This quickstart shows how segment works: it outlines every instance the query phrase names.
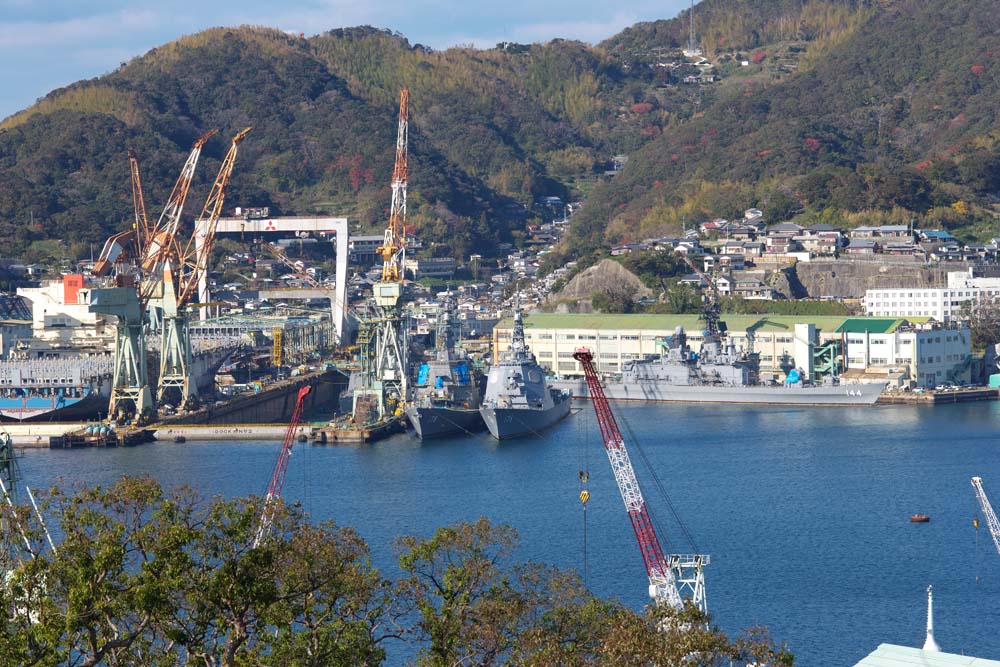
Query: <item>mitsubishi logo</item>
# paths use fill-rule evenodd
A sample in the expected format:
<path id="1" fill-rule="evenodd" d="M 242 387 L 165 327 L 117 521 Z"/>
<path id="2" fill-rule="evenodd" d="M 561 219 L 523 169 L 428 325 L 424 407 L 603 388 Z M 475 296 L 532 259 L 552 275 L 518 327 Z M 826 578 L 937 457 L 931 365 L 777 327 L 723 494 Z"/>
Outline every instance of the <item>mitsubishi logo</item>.
<path id="1" fill-rule="evenodd" d="M 276 228 L 274 223 L 273 220 L 268 220 L 267 224 L 265 228 L 265 231 L 276 231 Z"/>

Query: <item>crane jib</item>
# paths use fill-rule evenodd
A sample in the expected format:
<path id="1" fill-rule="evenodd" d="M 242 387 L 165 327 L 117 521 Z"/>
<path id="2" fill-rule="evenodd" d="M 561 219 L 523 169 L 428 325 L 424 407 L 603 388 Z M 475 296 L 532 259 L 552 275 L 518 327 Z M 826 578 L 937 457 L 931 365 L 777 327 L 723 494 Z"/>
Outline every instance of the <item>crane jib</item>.
<path id="1" fill-rule="evenodd" d="M 587 348 L 580 348 L 572 355 L 582 366 L 607 454 L 633 528 L 650 584 L 650 594 L 657 603 L 663 603 L 679 609 L 682 603 L 673 573 L 665 557 L 643 497 L 622 436 L 593 364 L 593 355 Z"/>

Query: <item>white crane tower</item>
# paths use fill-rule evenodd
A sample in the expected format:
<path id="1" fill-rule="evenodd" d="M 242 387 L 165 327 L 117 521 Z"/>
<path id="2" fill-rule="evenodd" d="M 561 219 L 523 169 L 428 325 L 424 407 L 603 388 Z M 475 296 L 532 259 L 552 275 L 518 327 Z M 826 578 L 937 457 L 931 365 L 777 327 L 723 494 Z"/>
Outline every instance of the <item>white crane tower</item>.
<path id="1" fill-rule="evenodd" d="M 982 477 L 971 477 L 971 483 L 974 489 L 980 507 L 990 533 L 997 550 L 1000 554 L 1000 524 L 987 496 L 982 485 Z"/>

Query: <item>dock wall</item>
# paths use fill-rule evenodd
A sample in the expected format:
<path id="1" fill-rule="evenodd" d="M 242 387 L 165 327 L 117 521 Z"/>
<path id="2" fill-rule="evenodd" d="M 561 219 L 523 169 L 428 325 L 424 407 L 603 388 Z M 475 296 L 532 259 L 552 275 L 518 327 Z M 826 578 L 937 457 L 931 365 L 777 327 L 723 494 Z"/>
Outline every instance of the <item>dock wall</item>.
<path id="1" fill-rule="evenodd" d="M 346 386 L 347 378 L 338 371 L 321 371 L 287 379 L 265 386 L 259 393 L 242 395 L 191 412 L 162 418 L 154 428 L 184 424 L 209 424 L 213 425 L 250 424 L 274 424 L 287 423 L 293 412 L 299 388 L 307 384 L 313 387 L 306 399 L 304 413 L 310 419 L 328 419 L 334 415 L 340 391 Z"/>

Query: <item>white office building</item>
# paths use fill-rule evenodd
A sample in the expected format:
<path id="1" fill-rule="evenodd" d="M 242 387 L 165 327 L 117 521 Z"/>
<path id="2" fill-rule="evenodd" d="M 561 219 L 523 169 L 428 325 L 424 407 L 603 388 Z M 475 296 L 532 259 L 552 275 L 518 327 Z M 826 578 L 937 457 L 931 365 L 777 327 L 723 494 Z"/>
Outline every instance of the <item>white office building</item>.
<path id="1" fill-rule="evenodd" d="M 866 315 L 874 317 L 905 317 L 926 316 L 943 323 L 952 321 L 960 317 L 964 305 L 969 302 L 994 301 L 1000 298 L 1000 277 L 976 277 L 970 268 L 969 272 L 952 272 L 948 274 L 947 287 L 924 288 L 918 287 L 871 289 L 867 290 L 862 302 Z"/>
<path id="2" fill-rule="evenodd" d="M 971 369 L 972 363 L 970 330 L 964 326 L 948 328 L 929 324 L 894 327 L 885 332 L 851 331 L 845 333 L 848 371 L 859 371 L 869 374 L 884 374 L 888 377 L 896 375 L 920 387 L 931 388 L 943 383 L 968 384 L 971 379 Z"/>

